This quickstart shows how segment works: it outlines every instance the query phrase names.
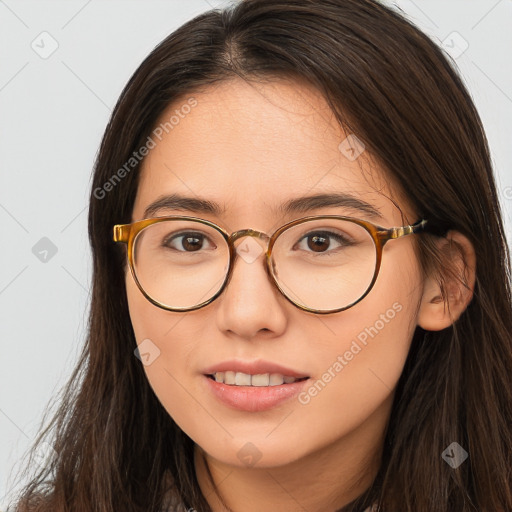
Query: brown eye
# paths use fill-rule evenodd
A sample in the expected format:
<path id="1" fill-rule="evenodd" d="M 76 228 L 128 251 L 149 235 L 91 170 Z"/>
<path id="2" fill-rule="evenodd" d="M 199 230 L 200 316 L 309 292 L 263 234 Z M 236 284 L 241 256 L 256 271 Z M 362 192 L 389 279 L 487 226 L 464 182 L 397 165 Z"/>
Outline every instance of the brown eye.
<path id="1" fill-rule="evenodd" d="M 307 250 L 304 246 L 304 244 L 300 245 L 303 241 L 306 241 L 306 247 L 311 250 L 306 252 L 324 253 L 329 250 L 340 248 L 351 245 L 351 241 L 343 235 L 337 233 L 326 231 L 319 231 L 306 234 L 298 243 L 299 250 Z"/>
<path id="2" fill-rule="evenodd" d="M 205 235 L 200 233 L 186 232 L 187 233 L 174 234 L 163 241 L 162 245 L 169 248 L 182 252 L 196 252 L 204 248 L 204 243 L 209 240 Z"/>

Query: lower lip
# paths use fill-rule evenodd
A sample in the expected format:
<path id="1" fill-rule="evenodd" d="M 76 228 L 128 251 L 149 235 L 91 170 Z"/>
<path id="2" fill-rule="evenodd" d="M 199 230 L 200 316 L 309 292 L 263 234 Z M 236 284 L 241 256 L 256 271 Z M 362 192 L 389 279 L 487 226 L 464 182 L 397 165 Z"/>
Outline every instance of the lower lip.
<path id="1" fill-rule="evenodd" d="M 225 404 L 235 409 L 250 412 L 256 412 L 268 410 L 298 395 L 309 379 L 307 379 L 288 384 L 264 387 L 252 386 L 243 386 L 227 385 L 216 381 L 208 377 L 204 376 L 210 389 L 217 398 Z"/>

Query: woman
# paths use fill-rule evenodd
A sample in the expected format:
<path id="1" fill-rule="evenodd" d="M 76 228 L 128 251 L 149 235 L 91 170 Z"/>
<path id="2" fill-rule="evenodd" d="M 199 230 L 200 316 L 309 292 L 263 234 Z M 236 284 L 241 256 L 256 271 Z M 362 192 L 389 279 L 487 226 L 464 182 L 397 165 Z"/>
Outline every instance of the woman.
<path id="1" fill-rule="evenodd" d="M 268 510 L 446 512 L 512 510 L 512 401 L 510 376 L 512 372 L 510 265 L 486 138 L 480 120 L 466 88 L 439 48 L 400 15 L 372 0 L 273 1 L 245 0 L 226 10 L 203 13 L 170 35 L 143 62 L 123 91 L 105 133 L 96 164 L 90 202 L 89 229 L 94 261 L 90 335 L 59 412 L 40 439 L 52 432 L 54 455 L 20 498 L 16 510 L 31 511 Z"/>

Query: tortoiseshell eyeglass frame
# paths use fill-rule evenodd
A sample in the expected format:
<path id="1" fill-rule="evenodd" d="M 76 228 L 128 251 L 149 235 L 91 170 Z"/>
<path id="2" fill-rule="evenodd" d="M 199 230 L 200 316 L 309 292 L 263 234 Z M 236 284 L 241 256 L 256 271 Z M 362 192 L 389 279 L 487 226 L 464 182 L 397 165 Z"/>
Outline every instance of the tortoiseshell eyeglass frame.
<path id="1" fill-rule="evenodd" d="M 309 216 L 297 219 L 282 226 L 271 235 L 251 229 L 238 230 L 230 234 L 223 228 L 212 222 L 200 218 L 189 216 L 169 216 L 146 219 L 129 224 L 123 224 L 115 225 L 113 229 L 113 241 L 127 244 L 127 253 L 130 270 L 136 284 L 146 299 L 156 306 L 165 310 L 177 312 L 183 312 L 192 311 L 203 307 L 212 302 L 221 295 L 230 280 L 237 252 L 234 244 L 238 239 L 248 236 L 259 238 L 268 244 L 265 254 L 267 272 L 275 285 L 285 298 L 295 306 L 302 310 L 317 314 L 330 314 L 346 310 L 358 303 L 370 292 L 376 281 L 381 264 L 383 248 L 388 241 L 423 231 L 428 221 L 424 219 L 420 220 L 413 224 L 397 227 L 385 228 L 367 221 L 349 217 L 334 215 L 321 215 L 317 216 Z M 361 226 L 371 235 L 376 249 L 376 261 L 374 274 L 371 282 L 365 292 L 355 301 L 345 307 L 329 310 L 318 310 L 309 308 L 294 301 L 279 285 L 274 275 L 271 262 L 271 252 L 277 238 L 280 234 L 290 228 L 311 220 L 320 220 L 323 219 L 337 219 L 352 222 Z M 139 233 L 146 228 L 154 224 L 172 220 L 194 221 L 214 228 L 221 234 L 229 247 L 229 266 L 222 286 L 212 297 L 192 307 L 184 308 L 174 308 L 157 301 L 146 292 L 138 280 L 134 266 L 134 243 Z"/>

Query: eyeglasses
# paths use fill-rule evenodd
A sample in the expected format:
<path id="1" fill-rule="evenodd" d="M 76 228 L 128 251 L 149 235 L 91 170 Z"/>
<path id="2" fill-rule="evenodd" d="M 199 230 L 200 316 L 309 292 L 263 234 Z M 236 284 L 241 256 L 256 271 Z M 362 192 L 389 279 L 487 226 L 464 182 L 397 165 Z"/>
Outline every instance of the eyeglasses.
<path id="1" fill-rule="evenodd" d="M 237 254 L 248 263 L 252 263 L 264 250 L 254 238 L 262 240 L 266 243 L 265 259 L 267 273 L 286 299 L 300 309 L 318 314 L 339 312 L 354 306 L 369 293 L 376 281 L 380 267 L 384 245 L 390 240 L 422 231 L 428 220 L 420 220 L 414 224 L 398 227 L 386 228 L 361 220 L 349 217 L 327 215 L 305 217 L 285 224 L 270 235 L 251 229 L 243 229 L 230 234 L 221 227 L 207 220 L 186 216 L 170 216 L 147 219 L 132 223 L 114 226 L 113 241 L 127 244 L 129 266 L 135 282 L 142 293 L 152 304 L 169 311 L 184 312 L 198 309 L 212 302 L 221 294 L 231 278 Z M 253 237 L 235 248 L 235 242 L 244 237 Z"/>

